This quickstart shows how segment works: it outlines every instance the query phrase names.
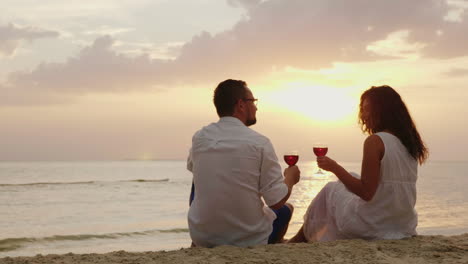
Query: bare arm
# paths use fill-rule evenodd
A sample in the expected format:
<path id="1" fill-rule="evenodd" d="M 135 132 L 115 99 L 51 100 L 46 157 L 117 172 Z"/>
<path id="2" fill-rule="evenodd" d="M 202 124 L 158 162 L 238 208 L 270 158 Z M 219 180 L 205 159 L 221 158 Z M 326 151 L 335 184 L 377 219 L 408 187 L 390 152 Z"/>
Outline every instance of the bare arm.
<path id="1" fill-rule="evenodd" d="M 361 179 L 358 179 L 349 174 L 344 168 L 333 160 L 327 157 L 318 157 L 317 160 L 319 167 L 335 174 L 346 187 L 350 191 L 357 195 L 365 201 L 370 201 L 373 197 L 377 189 L 380 178 L 380 162 L 383 156 L 385 150 L 382 140 L 376 135 L 371 135 L 365 140 L 364 145 L 361 175 Z"/>
<path id="2" fill-rule="evenodd" d="M 286 202 L 289 198 L 291 194 L 293 186 L 299 181 L 300 177 L 300 172 L 297 166 L 292 166 L 285 169 L 284 174 L 284 182 L 287 186 L 288 188 L 288 192 L 286 196 L 281 200 L 277 203 L 269 207 L 272 209 L 277 210 L 281 208 Z"/>
<path id="3" fill-rule="evenodd" d="M 193 171 L 193 167 L 192 152 L 192 148 L 190 148 L 188 157 L 187 158 L 187 168 L 186 166 L 187 170 L 189 170 L 191 172 Z"/>

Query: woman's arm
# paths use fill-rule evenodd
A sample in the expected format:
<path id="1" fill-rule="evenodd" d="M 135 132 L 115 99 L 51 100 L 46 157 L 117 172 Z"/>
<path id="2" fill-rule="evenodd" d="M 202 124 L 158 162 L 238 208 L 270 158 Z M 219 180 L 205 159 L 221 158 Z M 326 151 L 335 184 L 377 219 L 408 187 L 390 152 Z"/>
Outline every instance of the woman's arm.
<path id="1" fill-rule="evenodd" d="M 376 135 L 371 135 L 365 140 L 364 145 L 361 175 L 361 179 L 358 179 L 349 174 L 344 168 L 333 160 L 327 157 L 317 157 L 318 166 L 323 169 L 334 173 L 347 188 L 347 189 L 360 197 L 366 201 L 370 201 L 373 197 L 377 189 L 380 177 L 380 162 L 385 151 L 383 141 Z"/>

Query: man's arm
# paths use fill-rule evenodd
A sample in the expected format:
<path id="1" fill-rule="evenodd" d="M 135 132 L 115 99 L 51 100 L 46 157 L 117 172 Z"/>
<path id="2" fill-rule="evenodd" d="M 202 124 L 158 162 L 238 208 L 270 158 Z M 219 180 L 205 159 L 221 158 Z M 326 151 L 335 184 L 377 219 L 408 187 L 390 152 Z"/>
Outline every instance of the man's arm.
<path id="1" fill-rule="evenodd" d="M 297 166 L 293 166 L 284 170 L 284 178 L 276 154 L 270 141 L 267 141 L 262 148 L 259 189 L 260 193 L 263 197 L 267 205 L 273 209 L 282 207 L 288 199 L 291 193 L 293 187 L 299 180 L 300 172 Z"/>
<path id="2" fill-rule="evenodd" d="M 192 154 L 192 148 L 190 148 L 188 157 L 187 158 L 187 171 L 188 169 L 191 173 L 193 171 L 193 167 Z"/>
<path id="3" fill-rule="evenodd" d="M 286 184 L 288 188 L 288 192 L 287 194 L 282 200 L 275 204 L 271 206 L 268 206 L 272 209 L 277 210 L 281 208 L 286 202 L 289 198 L 292 192 L 292 189 L 295 184 L 299 182 L 300 176 L 300 172 L 297 166 L 292 166 L 285 169 L 284 174 L 284 183 Z"/>
<path id="4" fill-rule="evenodd" d="M 188 171 L 193 172 L 193 168 L 192 151 L 192 147 L 189 151 L 189 154 L 187 160 L 187 170 L 190 170 Z M 195 195 L 195 192 L 194 181 L 192 178 L 192 183 L 191 190 L 189 198 L 189 206 L 190 206 L 194 199 Z"/>

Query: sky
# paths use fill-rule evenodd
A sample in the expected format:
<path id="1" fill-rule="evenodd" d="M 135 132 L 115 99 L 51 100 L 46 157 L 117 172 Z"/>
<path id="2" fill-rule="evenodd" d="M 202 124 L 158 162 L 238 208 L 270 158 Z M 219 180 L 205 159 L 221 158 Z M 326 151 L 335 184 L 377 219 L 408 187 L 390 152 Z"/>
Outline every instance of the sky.
<path id="1" fill-rule="evenodd" d="M 218 83 L 229 78 L 245 80 L 258 101 L 257 124 L 251 128 L 270 138 L 279 157 L 288 150 L 298 150 L 302 161 L 314 160 L 312 149 L 314 142 L 328 143 L 330 157 L 340 161 L 359 161 L 362 157 L 362 144 L 365 138 L 357 122 L 357 108 L 361 93 L 373 85 L 390 85 L 402 96 L 430 152 L 430 161 L 468 161 L 468 155 L 468 39 L 468 0 L 462 0 L 199 0 L 83 0 L 75 3 L 53 0 L 34 1 L 30 0 L 2 0 L 0 18 L 0 160 L 11 161 L 186 159 L 191 143 L 191 136 L 200 128 L 218 120 L 212 101 L 213 91 Z"/>

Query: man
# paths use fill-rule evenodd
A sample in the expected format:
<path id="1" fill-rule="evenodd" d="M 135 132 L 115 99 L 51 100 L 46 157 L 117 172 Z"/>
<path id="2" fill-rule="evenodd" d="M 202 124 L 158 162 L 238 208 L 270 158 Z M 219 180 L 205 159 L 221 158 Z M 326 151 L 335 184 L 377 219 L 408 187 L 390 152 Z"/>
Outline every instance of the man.
<path id="1" fill-rule="evenodd" d="M 299 181 L 300 172 L 297 166 L 293 166 L 286 169 L 283 177 L 280 166 L 272 145 L 268 138 L 247 127 L 256 123 L 256 100 L 244 81 L 230 79 L 220 83 L 214 93 L 214 102 L 220 120 L 203 128 L 193 136 L 187 167 L 193 174 L 194 187 L 193 198 L 188 215 L 188 220 L 190 235 L 195 246 L 212 247 L 220 245 L 249 246 L 280 242 L 286 232 L 293 209 L 292 205 L 286 203 L 291 193 L 293 186 Z M 262 198 L 265 202 L 270 208 L 265 207 Z"/>

